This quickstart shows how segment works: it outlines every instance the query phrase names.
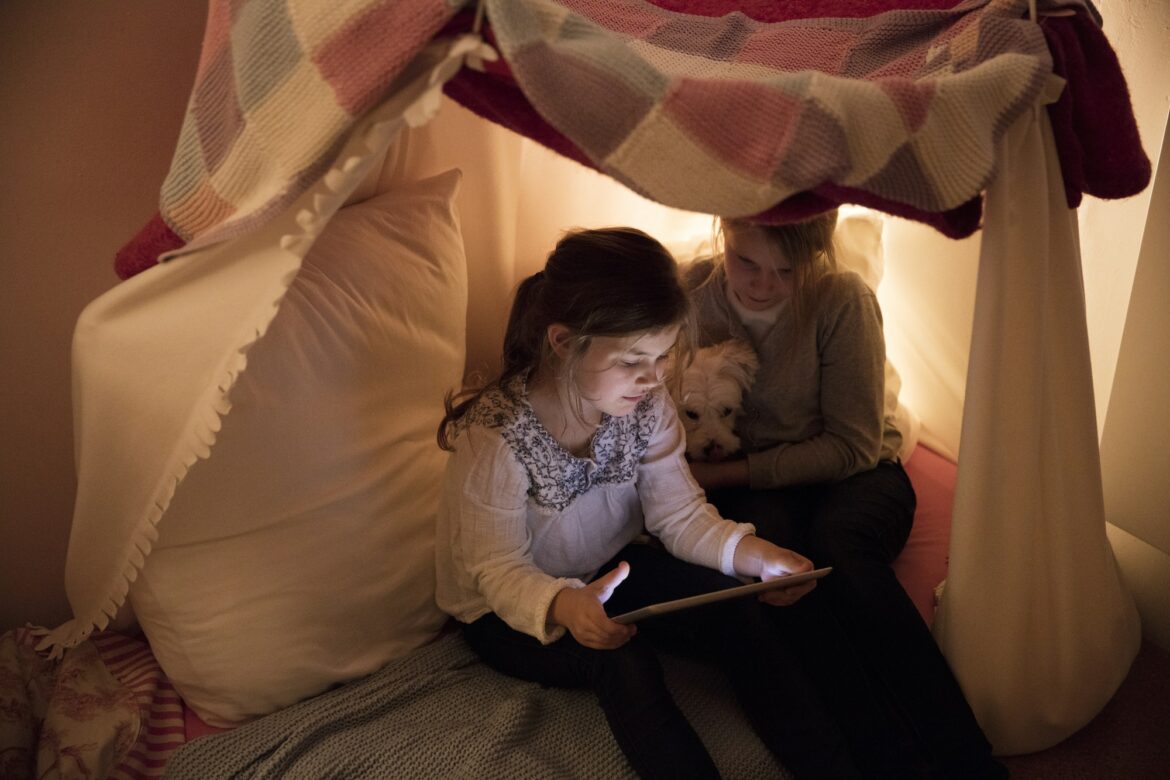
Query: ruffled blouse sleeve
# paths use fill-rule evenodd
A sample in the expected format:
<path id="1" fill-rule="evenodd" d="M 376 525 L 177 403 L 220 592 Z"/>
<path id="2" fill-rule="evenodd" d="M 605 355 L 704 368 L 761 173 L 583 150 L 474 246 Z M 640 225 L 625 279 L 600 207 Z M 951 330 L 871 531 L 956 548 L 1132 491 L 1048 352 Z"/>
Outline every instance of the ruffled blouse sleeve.
<path id="1" fill-rule="evenodd" d="M 563 636 L 565 628 L 548 624 L 547 615 L 553 598 L 563 588 L 585 586 L 579 579 L 552 577 L 536 566 L 531 557 L 531 536 L 527 523 L 528 475 L 498 431 L 472 425 L 458 441 L 450 463 L 443 510 L 459 564 L 469 580 L 468 584 L 486 600 L 486 605 L 510 626 L 547 644 Z"/>
<path id="2" fill-rule="evenodd" d="M 648 532 L 658 537 L 675 557 L 715 569 L 732 576 L 736 574 L 733 563 L 735 549 L 742 537 L 755 531 L 752 524 L 734 522 L 721 517 L 715 507 L 706 501 L 705 494 L 695 481 L 685 460 L 685 435 L 672 399 L 662 390 L 655 405 L 657 421 L 638 471 L 638 491 Z"/>

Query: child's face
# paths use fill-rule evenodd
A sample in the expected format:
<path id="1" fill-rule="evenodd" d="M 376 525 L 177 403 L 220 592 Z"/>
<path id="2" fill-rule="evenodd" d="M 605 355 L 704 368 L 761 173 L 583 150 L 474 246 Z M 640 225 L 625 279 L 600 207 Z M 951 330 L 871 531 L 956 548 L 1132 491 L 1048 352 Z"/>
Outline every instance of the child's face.
<path id="1" fill-rule="evenodd" d="M 731 289 L 741 304 L 748 310 L 759 311 L 768 309 L 791 296 L 793 291 L 793 264 L 778 248 L 768 241 L 763 231 L 750 227 L 740 227 L 725 233 L 725 269 Z"/>
<path id="2" fill-rule="evenodd" d="M 619 417 L 631 413 L 637 403 L 662 382 L 668 355 L 678 337 L 679 327 L 629 337 L 594 337 L 576 369 L 577 388 L 587 419 L 591 419 L 593 411 Z"/>

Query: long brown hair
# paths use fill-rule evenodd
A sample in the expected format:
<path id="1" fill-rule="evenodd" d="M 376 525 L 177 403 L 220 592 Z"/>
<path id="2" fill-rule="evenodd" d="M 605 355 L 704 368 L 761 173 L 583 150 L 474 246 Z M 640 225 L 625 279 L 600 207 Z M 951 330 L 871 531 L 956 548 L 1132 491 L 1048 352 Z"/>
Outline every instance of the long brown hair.
<path id="1" fill-rule="evenodd" d="M 682 326 L 676 352 L 688 350 L 690 309 L 673 256 L 658 241 L 641 231 L 627 226 L 598 229 L 570 231 L 563 236 L 548 257 L 544 269 L 524 279 L 517 288 L 505 332 L 501 375 L 479 388 L 464 388 L 459 394 L 448 393 L 444 401 L 445 415 L 436 433 L 439 447 L 451 450 L 451 426 L 463 416 L 488 388 L 508 383 L 514 377 L 533 370 L 554 358 L 546 336 L 549 324 L 562 323 L 574 333 L 572 349 L 562 366 L 571 384 L 576 365 L 594 336 L 621 337 Z"/>

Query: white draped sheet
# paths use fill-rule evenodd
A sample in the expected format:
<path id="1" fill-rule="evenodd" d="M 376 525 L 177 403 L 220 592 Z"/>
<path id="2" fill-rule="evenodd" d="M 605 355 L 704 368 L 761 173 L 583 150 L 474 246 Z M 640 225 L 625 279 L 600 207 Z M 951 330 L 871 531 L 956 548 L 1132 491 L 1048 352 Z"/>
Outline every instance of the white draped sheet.
<path id="1" fill-rule="evenodd" d="M 66 590 L 74 617 L 45 635 L 38 647 L 58 654 L 86 639 L 95 630 L 127 622 L 122 605 L 157 536 L 157 528 L 184 476 L 197 459 L 209 457 L 224 415 L 230 413 L 230 389 L 247 364 L 246 351 L 265 333 L 305 255 L 326 222 L 365 177 L 380 165 L 390 144 L 408 122 L 423 123 L 438 110 L 441 84 L 459 68 L 467 51 L 459 41 L 440 41 L 426 48 L 412 64 L 411 79 L 359 122 L 334 163 L 313 186 L 259 230 L 190 252 L 129 279 L 90 303 L 79 318 L 73 342 L 73 404 L 78 488 L 66 564 Z"/>
<path id="2" fill-rule="evenodd" d="M 1046 111 L 1039 107 L 1017 121 L 999 145 L 996 177 L 987 195 L 966 388 L 948 579 L 933 631 L 998 754 L 1030 753 L 1057 743 L 1087 723 L 1104 706 L 1124 678 L 1141 642 L 1137 610 L 1121 582 L 1106 532 L 1076 213 L 1066 206 L 1059 165 Z"/>

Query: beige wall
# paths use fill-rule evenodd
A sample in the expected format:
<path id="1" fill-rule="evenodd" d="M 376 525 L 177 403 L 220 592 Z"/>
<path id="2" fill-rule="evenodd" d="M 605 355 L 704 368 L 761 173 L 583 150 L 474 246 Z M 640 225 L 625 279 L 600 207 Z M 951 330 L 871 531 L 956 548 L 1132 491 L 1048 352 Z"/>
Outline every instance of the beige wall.
<path id="1" fill-rule="evenodd" d="M 157 209 L 159 186 L 168 169 L 195 70 L 206 12 L 203 0 L 121 0 L 117 4 L 84 0 L 4 0 L 0 7 L 0 357 L 4 378 L 0 389 L 0 521 L 0 630 L 30 621 L 51 626 L 69 616 L 62 578 L 74 493 L 70 383 L 70 346 L 74 324 L 83 306 L 116 283 L 113 255 Z"/>
<path id="2" fill-rule="evenodd" d="M 1131 291 L 1149 209 L 1152 187 L 1128 199 L 1106 201 L 1088 197 L 1078 211 L 1082 251 L 1085 261 L 1086 318 L 1089 329 L 1099 433 L 1103 432 Z M 1165 78 L 1170 57 L 1170 3 L 1165 0 L 1095 0 L 1104 20 L 1104 29 L 1126 77 L 1137 125 L 1146 151 L 1157 171 L 1170 99 L 1170 79 Z"/>
<path id="3" fill-rule="evenodd" d="M 1148 217 L 1121 342 L 1107 416 L 1101 440 L 1101 460 L 1109 536 L 1124 577 L 1142 615 L 1144 632 L 1164 648 L 1170 649 L 1170 446 L 1170 352 L 1166 347 L 1166 334 L 1170 333 L 1170 220 L 1170 131 L 1162 141 L 1159 168 L 1152 190 Z"/>

